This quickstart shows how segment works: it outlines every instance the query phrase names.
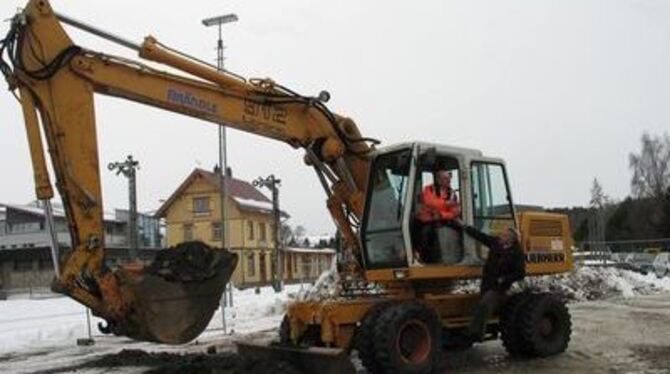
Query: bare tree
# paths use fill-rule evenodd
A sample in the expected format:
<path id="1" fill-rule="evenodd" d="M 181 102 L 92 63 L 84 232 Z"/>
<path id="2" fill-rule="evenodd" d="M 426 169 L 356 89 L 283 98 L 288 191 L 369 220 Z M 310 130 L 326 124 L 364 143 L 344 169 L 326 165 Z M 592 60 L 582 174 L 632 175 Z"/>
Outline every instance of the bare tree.
<path id="1" fill-rule="evenodd" d="M 591 198 L 590 200 L 591 212 L 588 223 L 589 230 L 589 241 L 593 247 L 592 250 L 600 250 L 604 249 L 602 242 L 605 240 L 605 216 L 604 208 L 609 204 L 609 200 L 597 178 L 594 178 L 593 184 L 591 190 Z"/>
<path id="2" fill-rule="evenodd" d="M 288 246 L 294 236 L 293 230 L 289 224 L 285 222 L 281 222 L 279 233 L 279 239 L 280 243 L 284 246 Z"/>
<path id="3" fill-rule="evenodd" d="M 591 190 L 591 195 L 590 206 L 597 209 L 603 208 L 609 201 L 609 197 L 605 194 L 601 184 L 595 177 L 593 183 Z"/>
<path id="4" fill-rule="evenodd" d="M 306 229 L 301 225 L 297 225 L 299 226 L 296 226 L 293 233 L 296 238 L 302 238 L 306 233 Z"/>
<path id="5" fill-rule="evenodd" d="M 631 182 L 632 194 L 638 198 L 652 198 L 661 202 L 665 193 L 670 186 L 670 137 L 667 132 L 660 136 L 653 136 L 646 132 L 641 137 L 642 147 L 639 154 L 633 153 L 629 154 L 629 165 L 632 170 L 633 174 Z"/>

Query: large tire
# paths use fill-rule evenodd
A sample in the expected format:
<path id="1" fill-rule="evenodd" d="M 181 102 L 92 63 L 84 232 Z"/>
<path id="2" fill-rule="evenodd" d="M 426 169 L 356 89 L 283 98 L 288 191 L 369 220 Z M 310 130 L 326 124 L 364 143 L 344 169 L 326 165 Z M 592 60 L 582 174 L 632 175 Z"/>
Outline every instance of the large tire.
<path id="1" fill-rule="evenodd" d="M 532 294 L 527 292 L 523 292 L 512 295 L 504 304 L 500 314 L 500 326 L 502 343 L 509 355 L 514 356 L 521 356 L 526 355 L 526 347 L 521 330 L 521 320 L 520 316 L 522 312 L 532 298 Z"/>
<path id="2" fill-rule="evenodd" d="M 569 312 L 564 302 L 558 296 L 551 294 L 540 294 L 533 295 L 521 312 L 520 329 L 524 344 L 524 353 L 529 356 L 534 357 L 545 357 L 564 352 L 567 348 L 570 339 L 571 331 L 571 321 Z"/>
<path id="3" fill-rule="evenodd" d="M 361 321 L 356 331 L 356 349 L 363 365 L 367 370 L 369 372 L 373 374 L 383 374 L 383 369 L 377 361 L 375 353 L 374 332 L 377 322 L 387 304 L 374 305 L 370 310 L 369 310 Z"/>
<path id="4" fill-rule="evenodd" d="M 417 302 L 406 302 L 388 307 L 381 313 L 374 330 L 375 357 L 384 373 L 410 374 L 419 374 L 440 373 L 442 360 L 441 322 L 437 314 L 429 307 Z"/>

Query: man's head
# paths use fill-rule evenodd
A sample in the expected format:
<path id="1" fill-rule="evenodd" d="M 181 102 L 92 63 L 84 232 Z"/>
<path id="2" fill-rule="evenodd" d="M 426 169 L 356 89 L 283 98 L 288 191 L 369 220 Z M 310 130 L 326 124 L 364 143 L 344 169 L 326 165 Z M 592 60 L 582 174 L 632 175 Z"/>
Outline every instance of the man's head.
<path id="1" fill-rule="evenodd" d="M 443 187 L 451 187 L 451 181 L 452 175 L 451 171 L 444 170 L 440 170 L 436 173 L 438 184 Z"/>
<path id="2" fill-rule="evenodd" d="M 501 232 L 498 236 L 502 244 L 506 246 L 511 246 L 519 242 L 519 233 L 514 227 L 508 226 Z"/>

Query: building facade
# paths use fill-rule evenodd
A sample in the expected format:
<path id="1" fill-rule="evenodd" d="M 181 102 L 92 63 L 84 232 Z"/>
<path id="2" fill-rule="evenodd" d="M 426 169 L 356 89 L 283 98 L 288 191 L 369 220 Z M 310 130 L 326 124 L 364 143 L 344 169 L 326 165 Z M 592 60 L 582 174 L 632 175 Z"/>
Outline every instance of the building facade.
<path id="1" fill-rule="evenodd" d="M 43 209 L 37 203 L 23 204 L 0 204 L 0 299 L 3 293 L 23 290 L 48 289 L 54 276 L 53 263 L 50 250 L 50 240 L 46 228 Z M 107 265 L 113 268 L 128 260 L 128 211 L 115 209 L 114 213 L 105 213 L 104 218 L 105 240 L 105 258 Z M 138 220 L 139 242 L 139 255 L 141 260 L 148 261 L 153 257 L 155 251 L 160 245 L 161 237 L 159 227 L 159 220 L 152 215 L 139 214 Z M 62 254 L 71 247 L 71 240 L 64 212 L 60 204 L 53 204 L 54 220 L 58 242 Z"/>
<path id="2" fill-rule="evenodd" d="M 213 247 L 223 248 L 223 234 L 226 238 L 226 247 L 238 255 L 239 263 L 232 277 L 233 284 L 240 288 L 271 284 L 272 280 L 272 266 L 274 259 L 274 243 L 273 239 L 274 221 L 272 211 L 272 202 L 264 194 L 247 182 L 227 175 L 225 181 L 227 190 L 226 211 L 226 231 L 225 236 L 221 224 L 220 193 L 220 177 L 218 173 L 196 168 L 161 207 L 157 212 L 157 216 L 165 219 L 167 246 L 174 246 L 182 242 L 196 240 L 201 241 Z M 295 267 L 287 267 L 285 258 L 284 265 L 286 270 L 284 274 L 285 282 L 307 281 L 316 277 L 327 265 L 319 270 L 305 271 L 305 264 L 322 262 L 326 265 L 327 260 L 314 262 L 312 258 L 319 254 L 309 253 L 291 252 L 291 261 L 295 261 Z M 288 217 L 287 213 L 282 212 L 282 217 Z"/>
<path id="3" fill-rule="evenodd" d="M 47 247 L 51 244 L 46 228 L 44 212 L 38 201 L 24 205 L 0 203 L 0 207 L 4 210 L 0 216 L 0 250 L 12 249 Z M 105 248 L 119 248 L 128 246 L 128 210 L 117 209 L 112 213 L 104 212 Z M 159 220 L 151 215 L 138 213 L 139 247 L 156 248 L 160 246 L 161 236 L 159 228 Z M 58 204 L 53 204 L 54 223 L 59 244 L 63 247 L 70 247 L 71 241 L 63 207 Z"/>

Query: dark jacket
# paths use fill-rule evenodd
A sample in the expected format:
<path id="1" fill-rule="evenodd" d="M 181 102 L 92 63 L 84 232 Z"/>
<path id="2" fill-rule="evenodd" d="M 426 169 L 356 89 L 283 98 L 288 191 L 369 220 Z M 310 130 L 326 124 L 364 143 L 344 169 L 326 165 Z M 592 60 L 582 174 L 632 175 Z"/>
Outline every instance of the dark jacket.
<path id="1" fill-rule="evenodd" d="M 519 243 L 517 243 L 507 248 L 502 245 L 498 237 L 488 235 L 470 226 L 465 226 L 463 229 L 466 233 L 490 249 L 489 254 L 483 269 L 483 274 L 480 289 L 481 295 L 487 291 L 493 289 L 497 291 L 504 292 L 508 290 L 514 282 L 521 280 L 525 277 L 525 257 Z"/>

